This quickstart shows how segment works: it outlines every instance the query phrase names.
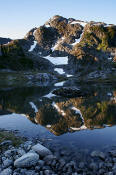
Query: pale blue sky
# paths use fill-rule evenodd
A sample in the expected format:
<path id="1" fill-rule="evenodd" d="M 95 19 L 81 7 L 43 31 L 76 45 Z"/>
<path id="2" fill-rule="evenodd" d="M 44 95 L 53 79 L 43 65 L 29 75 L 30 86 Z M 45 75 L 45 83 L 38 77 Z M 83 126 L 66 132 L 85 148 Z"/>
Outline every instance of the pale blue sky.
<path id="1" fill-rule="evenodd" d="M 116 0 L 0 0 L 0 37 L 1 37 L 22 38 L 31 28 L 36 27 L 37 27 L 43 24 L 50 18 L 55 15 L 61 15 L 68 18 L 69 17 L 74 17 L 72 18 L 88 21 L 94 20 L 97 21 L 103 21 L 103 22 L 116 24 Z"/>

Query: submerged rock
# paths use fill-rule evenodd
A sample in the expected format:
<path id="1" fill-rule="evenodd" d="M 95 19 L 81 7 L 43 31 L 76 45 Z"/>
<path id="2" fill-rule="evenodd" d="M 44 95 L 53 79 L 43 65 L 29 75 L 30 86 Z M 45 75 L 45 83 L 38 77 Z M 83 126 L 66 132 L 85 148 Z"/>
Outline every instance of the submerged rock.
<path id="1" fill-rule="evenodd" d="M 91 153 L 91 157 L 98 157 L 104 160 L 105 160 L 105 154 L 102 152 L 98 151 L 94 151 Z"/>
<path id="2" fill-rule="evenodd" d="M 42 145 L 38 143 L 37 145 L 36 143 L 36 145 L 32 147 L 32 151 L 33 150 L 39 154 L 40 156 L 44 157 L 48 155 L 52 154 L 50 150 Z"/>
<path id="3" fill-rule="evenodd" d="M 94 162 L 93 161 L 90 165 L 90 169 L 94 170 L 92 171 L 97 171 L 98 169 L 98 167 L 96 163 Z"/>

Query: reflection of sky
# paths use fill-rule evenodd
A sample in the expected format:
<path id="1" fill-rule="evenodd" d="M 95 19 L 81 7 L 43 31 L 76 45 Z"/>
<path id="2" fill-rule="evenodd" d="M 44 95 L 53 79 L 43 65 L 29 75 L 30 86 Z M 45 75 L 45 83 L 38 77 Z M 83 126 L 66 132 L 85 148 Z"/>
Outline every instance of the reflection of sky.
<path id="1" fill-rule="evenodd" d="M 19 115 L 17 114 L 15 115 L 10 115 L 0 116 L 0 127 L 1 129 L 14 130 L 19 131 L 20 134 L 27 137 L 32 137 L 34 138 L 38 136 L 39 137 L 43 136 L 44 134 L 46 138 L 49 135 L 53 135 L 49 132 L 48 131 L 48 130 L 43 127 L 39 125 L 37 125 L 33 123 L 29 120 L 23 115 Z"/>
<path id="2" fill-rule="evenodd" d="M 111 127 L 107 127 L 103 129 L 86 130 L 72 133 L 67 133 L 60 136 L 55 136 L 51 133 L 45 128 L 39 125 L 36 125 L 34 124 L 25 117 L 24 116 L 16 115 L 10 116 L 12 115 L 6 115 L 6 117 L 2 116 L 0 116 L 0 128 L 3 129 L 11 130 L 15 130 L 19 131 L 20 134 L 24 136 L 29 137 L 45 139 L 49 138 L 53 139 L 53 143 L 57 141 L 58 142 L 67 147 L 69 146 L 69 142 L 73 144 L 71 145 L 77 146 L 83 148 L 94 148 L 92 149 L 98 148 L 102 149 L 102 147 L 104 147 L 108 145 L 115 145 L 116 143 L 115 133 L 116 131 L 116 126 Z M 97 138 L 99 139 L 96 139 Z"/>

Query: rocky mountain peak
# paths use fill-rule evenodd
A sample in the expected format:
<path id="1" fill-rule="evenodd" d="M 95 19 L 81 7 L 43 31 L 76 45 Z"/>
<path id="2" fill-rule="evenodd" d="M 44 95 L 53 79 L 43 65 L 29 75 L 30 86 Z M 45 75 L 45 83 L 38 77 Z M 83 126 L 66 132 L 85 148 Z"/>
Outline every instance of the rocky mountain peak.
<path id="1" fill-rule="evenodd" d="M 23 55 L 27 57 L 36 58 L 42 57 L 46 59 L 51 60 L 52 58 L 67 57 L 68 57 L 69 64 L 78 67 L 79 64 L 85 65 L 90 63 L 94 63 L 103 61 L 104 63 L 104 59 L 109 62 L 109 57 L 113 58 L 112 54 L 113 53 L 116 47 L 116 25 L 111 24 L 107 24 L 103 22 L 99 22 L 91 21 L 90 22 L 78 20 L 73 18 L 67 18 L 57 15 L 55 15 L 55 16 L 47 21 L 44 25 L 36 28 L 31 29 L 22 40 L 12 41 L 14 42 L 2 46 L 1 51 L 2 55 L 19 56 Z"/>

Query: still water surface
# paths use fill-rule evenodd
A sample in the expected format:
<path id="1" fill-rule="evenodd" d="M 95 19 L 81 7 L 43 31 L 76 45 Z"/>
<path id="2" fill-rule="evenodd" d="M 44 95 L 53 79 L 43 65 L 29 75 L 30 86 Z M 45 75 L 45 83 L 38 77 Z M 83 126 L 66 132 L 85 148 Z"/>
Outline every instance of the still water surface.
<path id="1" fill-rule="evenodd" d="M 74 151 L 78 149 L 82 150 L 82 149 L 86 150 L 101 149 L 101 150 L 110 146 L 116 145 L 116 139 L 115 135 L 116 131 L 116 85 L 112 84 L 98 84 L 92 83 L 84 84 L 82 83 L 80 84 L 75 81 L 66 81 L 68 82 L 63 82 L 52 85 L 42 86 L 37 86 L 17 88 L 4 88 L 0 89 L 0 129 L 5 129 L 9 130 L 18 131 L 18 134 L 30 138 L 38 138 L 43 141 L 47 142 L 51 147 L 54 146 L 59 147 L 59 149 L 67 149 L 71 151 Z M 65 98 L 60 96 L 56 96 L 52 94 L 53 90 L 62 87 L 60 86 L 69 87 L 75 87 L 80 89 L 85 92 L 89 92 L 87 96 L 78 97 L 72 98 Z"/>

